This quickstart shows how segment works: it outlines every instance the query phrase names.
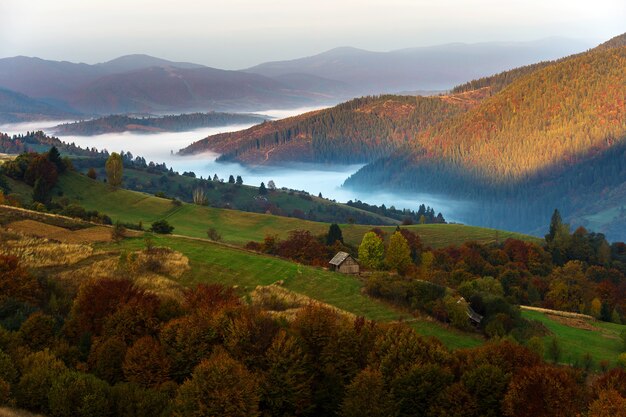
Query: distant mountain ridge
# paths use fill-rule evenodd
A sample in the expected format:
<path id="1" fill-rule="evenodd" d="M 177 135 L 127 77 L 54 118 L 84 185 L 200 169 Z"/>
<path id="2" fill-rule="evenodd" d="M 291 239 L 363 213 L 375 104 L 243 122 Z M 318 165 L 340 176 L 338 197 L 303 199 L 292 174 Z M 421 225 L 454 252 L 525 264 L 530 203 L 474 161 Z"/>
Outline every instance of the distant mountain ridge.
<path id="1" fill-rule="evenodd" d="M 348 99 L 365 95 L 404 91 L 445 90 L 463 81 L 543 59 L 551 59 L 586 49 L 584 45 L 577 41 L 548 39 L 540 41 L 523 43 L 450 44 L 424 48 L 413 48 L 389 52 L 372 52 L 349 47 L 337 48 L 315 56 L 288 61 L 267 63 L 243 71 L 227 71 L 187 62 L 175 62 L 140 54 L 123 56 L 110 61 L 92 65 L 81 63 L 61 62 L 21 56 L 0 59 L 0 87 L 80 113 L 101 115 L 138 112 L 160 113 L 222 111 L 258 111 L 271 108 L 289 108 L 337 104 Z"/>
<path id="2" fill-rule="evenodd" d="M 56 135 L 82 135 L 87 136 L 130 131 L 140 133 L 179 132 L 188 131 L 199 128 L 243 124 L 262 123 L 266 118 L 260 115 L 221 113 L 211 112 L 213 113 L 196 113 L 155 117 L 133 117 L 122 115 L 113 115 L 95 119 L 59 125 L 52 129 Z"/>
<path id="3" fill-rule="evenodd" d="M 354 95 L 365 95 L 417 90 L 447 90 L 465 81 L 538 61 L 554 59 L 586 50 L 590 45 L 583 42 L 554 38 L 531 42 L 499 42 L 473 44 L 455 43 L 427 47 L 409 48 L 386 52 L 375 52 L 349 47 L 336 48 L 313 56 L 291 60 L 264 63 L 247 69 L 245 71 L 270 77 L 277 77 L 282 75 L 296 73 L 313 75 L 342 82 L 350 86 Z"/>
<path id="4" fill-rule="evenodd" d="M 144 55 L 132 55 L 93 65 L 42 60 L 38 58 L 20 57 L 0 59 L 0 87 L 26 95 L 33 99 L 59 103 L 80 113 L 99 114 L 154 112 L 180 112 L 226 110 L 248 111 L 263 108 L 290 108 L 316 105 L 339 100 L 331 94 L 341 83 L 309 76 L 301 84 L 287 80 L 283 82 L 259 75 L 236 71 L 227 71 L 190 63 L 173 62 Z"/>
<path id="5" fill-rule="evenodd" d="M 23 94 L 6 89 L 0 88 L 0 123 L 15 123 L 36 120 L 51 119 L 49 118 L 62 119 L 73 118 L 80 115 L 67 109 L 39 100 L 33 99 Z"/>

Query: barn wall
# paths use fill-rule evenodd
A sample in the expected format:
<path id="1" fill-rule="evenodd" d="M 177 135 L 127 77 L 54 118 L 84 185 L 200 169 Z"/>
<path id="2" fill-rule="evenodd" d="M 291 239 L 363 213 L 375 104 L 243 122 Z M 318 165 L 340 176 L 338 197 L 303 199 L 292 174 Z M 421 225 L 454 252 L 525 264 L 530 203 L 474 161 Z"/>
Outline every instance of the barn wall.
<path id="1" fill-rule="evenodd" d="M 348 274 L 358 274 L 359 272 L 359 265 L 353 259 L 349 258 L 341 264 L 339 268 L 339 272 L 345 273 Z"/>

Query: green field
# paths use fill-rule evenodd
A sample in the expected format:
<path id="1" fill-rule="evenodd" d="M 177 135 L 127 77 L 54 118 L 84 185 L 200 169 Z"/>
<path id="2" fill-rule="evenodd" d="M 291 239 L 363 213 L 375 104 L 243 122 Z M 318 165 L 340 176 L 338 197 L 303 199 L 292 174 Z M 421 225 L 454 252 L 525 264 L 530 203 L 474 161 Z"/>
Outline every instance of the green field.
<path id="1" fill-rule="evenodd" d="M 175 227 L 174 233 L 186 236 L 205 238 L 208 227 L 214 227 L 222 236 L 225 242 L 241 246 L 251 240 L 260 241 L 268 234 L 275 234 L 284 239 L 292 229 L 306 229 L 315 234 L 322 234 L 327 232 L 329 224 L 286 217 L 215 208 L 186 204 L 177 207 L 169 200 L 142 193 L 122 189 L 112 190 L 104 184 L 76 174 L 68 174 L 60 177 L 59 188 L 63 190 L 64 196 L 90 210 L 97 210 L 123 222 L 137 223 L 140 221 L 147 227 L 156 220 L 165 219 Z M 414 225 L 405 227 L 418 233 L 426 246 L 440 247 L 472 240 L 484 242 L 502 241 L 510 237 L 539 242 L 538 238 L 516 233 L 463 225 L 449 224 L 451 225 Z M 341 224 L 346 243 L 357 246 L 360 242 L 363 236 L 373 226 Z M 381 229 L 391 233 L 395 230 L 395 226 L 385 226 Z"/>
<path id="2" fill-rule="evenodd" d="M 534 311 L 522 310 L 522 316 L 527 319 L 531 319 L 539 321 L 545 325 L 554 335 L 547 336 L 544 338 L 546 349 L 551 339 L 555 335 L 562 349 L 562 362 L 567 363 L 581 362 L 584 355 L 588 353 L 593 357 L 596 368 L 601 360 L 605 360 L 614 365 L 618 355 L 623 351 L 622 343 L 619 337 L 620 332 L 626 330 L 626 326 L 617 324 L 597 321 L 587 321 L 589 325 L 593 326 L 593 330 L 589 330 L 575 327 L 571 327 L 556 321 L 543 313 Z"/>
<path id="3" fill-rule="evenodd" d="M 355 277 L 331 272 L 324 269 L 302 265 L 278 258 L 249 252 L 241 249 L 199 240 L 159 235 L 153 237 L 155 245 L 170 247 L 186 255 L 190 260 L 191 269 L 182 277 L 182 283 L 189 286 L 199 283 L 218 283 L 230 286 L 237 286 L 248 293 L 258 285 L 268 285 L 282 280 L 285 288 L 366 318 L 379 321 L 391 321 L 411 319 L 410 325 L 420 334 L 439 337 L 449 348 L 461 348 L 479 345 L 483 340 L 479 335 L 460 332 L 432 321 L 415 321 L 407 314 L 381 301 L 372 298 L 362 293 L 363 282 Z M 121 245 L 114 244 L 102 245 L 102 248 L 116 250 L 134 250 L 143 248 L 144 244 L 143 238 L 126 239 Z"/>

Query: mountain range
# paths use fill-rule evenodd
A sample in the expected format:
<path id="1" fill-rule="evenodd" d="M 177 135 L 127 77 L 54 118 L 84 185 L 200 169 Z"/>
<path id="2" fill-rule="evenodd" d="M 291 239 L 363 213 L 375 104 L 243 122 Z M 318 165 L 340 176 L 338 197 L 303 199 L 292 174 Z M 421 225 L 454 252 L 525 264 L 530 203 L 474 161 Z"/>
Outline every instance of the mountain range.
<path id="1" fill-rule="evenodd" d="M 374 188 L 410 192 L 428 192 L 468 201 L 468 208 L 464 219 L 472 223 L 536 233 L 557 206 L 572 223 L 590 226 L 615 238 L 626 236 L 626 222 L 623 207 L 626 203 L 626 35 L 622 35 L 584 53 L 522 67 L 473 81 L 454 88 L 450 94 L 422 98 L 391 96 L 382 96 L 356 100 L 332 108 L 277 122 L 269 122 L 242 132 L 213 136 L 193 144 L 181 153 L 191 153 L 213 148 L 223 153 L 222 158 L 253 164 L 280 164 L 294 160 L 320 162 L 360 162 L 368 164 L 346 181 L 345 186 L 366 190 Z"/>
<path id="2" fill-rule="evenodd" d="M 9 107 L 14 100 L 2 99 L 4 120 L 26 120 L 44 117 L 56 118 L 60 114 L 104 115 L 126 113 L 165 113 L 203 111 L 252 111 L 275 108 L 289 108 L 335 104 L 351 98 L 373 93 L 377 94 L 403 91 L 446 90 L 459 82 L 545 59 L 550 59 L 586 49 L 587 45 L 578 41 L 552 38 L 534 42 L 506 43 L 452 44 L 387 52 L 374 52 L 351 48 L 338 48 L 314 56 L 288 61 L 267 63 L 240 71 L 223 70 L 192 63 L 170 61 L 145 55 L 131 55 L 93 65 L 20 56 L 0 59 L 0 86 L 6 93 L 23 94 L 33 101 L 33 107 Z"/>

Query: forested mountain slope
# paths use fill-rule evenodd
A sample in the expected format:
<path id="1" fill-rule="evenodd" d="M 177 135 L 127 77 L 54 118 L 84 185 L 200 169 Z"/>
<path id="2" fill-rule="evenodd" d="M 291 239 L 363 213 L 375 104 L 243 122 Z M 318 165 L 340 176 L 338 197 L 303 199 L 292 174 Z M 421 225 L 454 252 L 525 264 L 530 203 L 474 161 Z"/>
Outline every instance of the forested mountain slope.
<path id="1" fill-rule="evenodd" d="M 314 162 L 359 163 L 373 161 L 407 144 L 410 138 L 427 128 L 464 111 L 474 105 L 481 96 L 481 92 L 473 92 L 452 96 L 425 97 L 393 96 L 364 97 L 344 103 L 332 108 L 308 113 L 287 119 L 262 124 L 243 131 L 227 133 L 210 136 L 181 150 L 182 155 L 211 151 L 222 153 L 221 160 L 234 160 L 255 164 L 276 164 L 282 162 Z"/>
<path id="2" fill-rule="evenodd" d="M 614 187 L 625 180 L 623 149 L 626 137 L 626 47 L 610 49 L 601 48 L 546 66 L 518 79 L 498 93 L 466 112 L 430 128 L 412 139 L 410 146 L 402 151 L 367 166 L 346 182 L 352 186 L 384 186 L 398 189 L 440 192 L 481 202 L 492 200 L 500 205 L 504 218 L 493 214 L 493 206 L 483 207 L 482 214 L 494 225 L 504 225 L 522 230 L 531 230 L 534 224 L 529 210 L 535 202 L 542 215 L 557 203 L 567 212 L 580 211 L 581 207 L 576 203 L 577 191 L 584 189 L 593 195 L 598 195 L 607 187 Z M 524 212 L 518 218 L 504 213 L 511 213 L 511 205 Z"/>

